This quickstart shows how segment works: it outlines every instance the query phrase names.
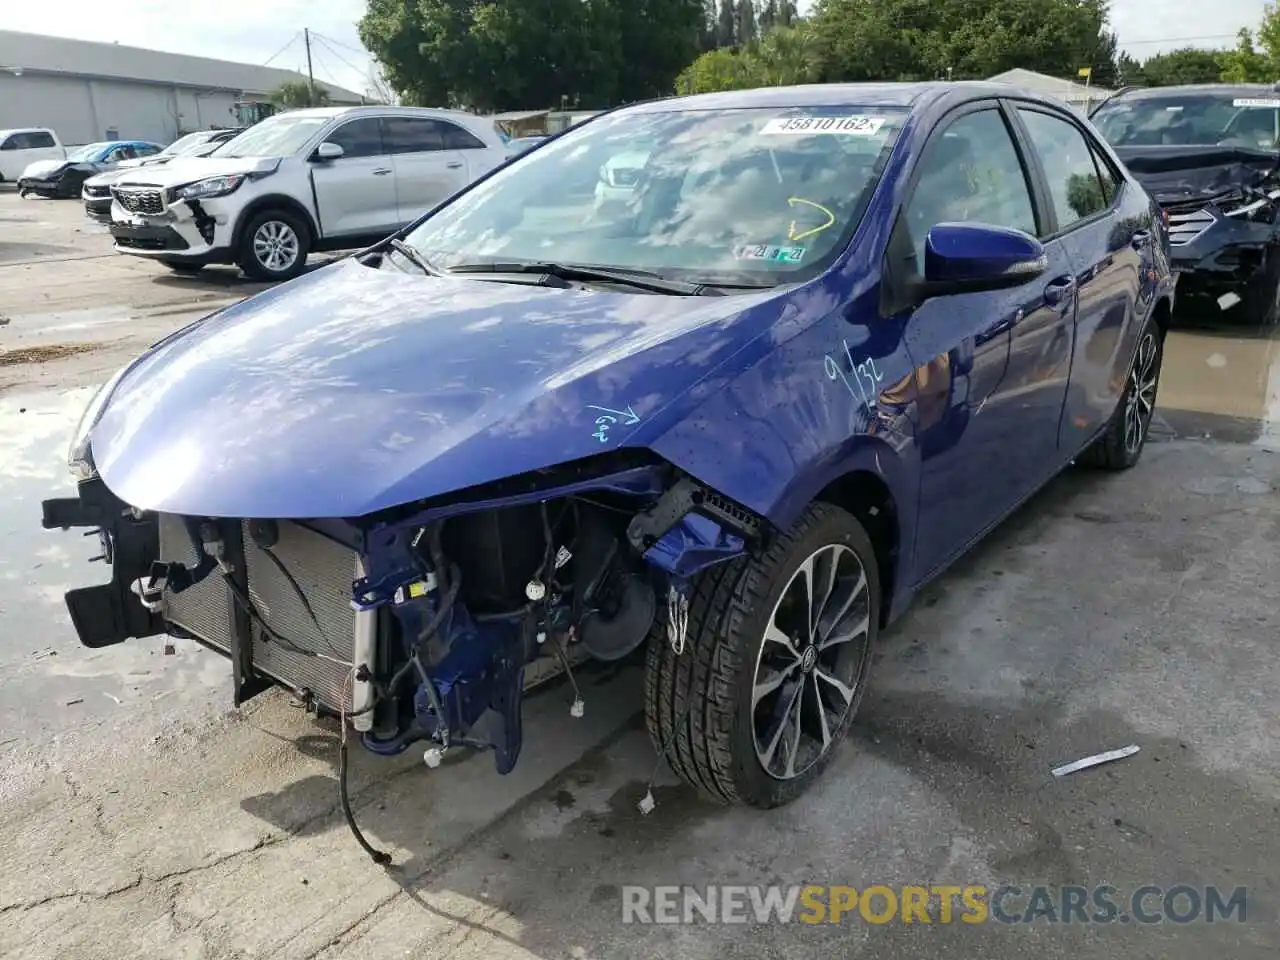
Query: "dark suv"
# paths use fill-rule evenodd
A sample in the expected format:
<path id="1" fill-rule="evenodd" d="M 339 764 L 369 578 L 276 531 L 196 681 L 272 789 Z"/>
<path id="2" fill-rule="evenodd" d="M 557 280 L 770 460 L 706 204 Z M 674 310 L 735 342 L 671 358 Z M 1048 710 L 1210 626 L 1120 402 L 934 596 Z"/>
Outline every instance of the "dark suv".
<path id="1" fill-rule="evenodd" d="M 1255 323 L 1275 320 L 1280 279 L 1280 219 L 1280 88 L 1261 85 L 1196 85 L 1122 90 L 1095 109 L 1091 119 L 1122 160 L 1163 209 L 1168 223 L 1174 267 L 1180 274 L 1179 303 L 1204 303 Z"/>

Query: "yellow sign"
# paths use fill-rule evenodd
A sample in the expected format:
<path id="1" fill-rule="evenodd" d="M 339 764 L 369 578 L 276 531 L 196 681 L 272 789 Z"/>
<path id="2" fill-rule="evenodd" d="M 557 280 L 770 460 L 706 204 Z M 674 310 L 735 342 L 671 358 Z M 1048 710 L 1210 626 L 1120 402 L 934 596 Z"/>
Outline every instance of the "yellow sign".
<path id="1" fill-rule="evenodd" d="M 1091 78 L 1092 67 L 1083 67 L 1078 70 L 1078 76 L 1085 79 Z"/>

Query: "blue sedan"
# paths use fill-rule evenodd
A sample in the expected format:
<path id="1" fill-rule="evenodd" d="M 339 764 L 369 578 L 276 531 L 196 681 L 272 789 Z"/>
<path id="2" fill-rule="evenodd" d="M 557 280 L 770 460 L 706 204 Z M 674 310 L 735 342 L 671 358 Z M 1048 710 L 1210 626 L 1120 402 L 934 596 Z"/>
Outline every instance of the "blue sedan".
<path id="1" fill-rule="evenodd" d="M 17 184 L 20 195 L 34 194 L 48 198 L 68 198 L 80 196 L 84 182 L 97 174 L 114 169 L 123 161 L 157 155 L 164 149 L 161 145 L 145 141 L 108 141 L 93 143 L 70 150 L 64 159 L 39 161 L 29 165 L 18 179 Z"/>
<path id="2" fill-rule="evenodd" d="M 488 748 L 505 774 L 521 752 L 521 692 L 549 673 L 644 652 L 648 729 L 676 772 L 709 798 L 770 808 L 794 798 L 829 766 L 865 692 L 876 638 L 926 585 L 1073 460 L 1121 471 L 1139 462 L 1153 413 L 1174 289 L 1166 230 L 1158 209 L 1086 120 L 1054 102 L 994 84 L 781 87 L 648 102 L 598 116 L 488 174 L 386 242 L 218 312 L 161 341 L 114 376 L 89 405 L 70 447 L 78 495 L 44 502 L 45 527 L 99 527 L 113 565 L 111 582 L 69 592 L 67 606 L 84 644 L 97 647 L 164 632 L 184 635 L 230 658 L 237 703 L 277 683 L 320 712 L 343 714 L 367 750 L 393 755 L 418 742 L 433 767 L 448 750 Z M 601 214 L 592 201 L 603 165 L 645 144 L 628 202 Z"/>

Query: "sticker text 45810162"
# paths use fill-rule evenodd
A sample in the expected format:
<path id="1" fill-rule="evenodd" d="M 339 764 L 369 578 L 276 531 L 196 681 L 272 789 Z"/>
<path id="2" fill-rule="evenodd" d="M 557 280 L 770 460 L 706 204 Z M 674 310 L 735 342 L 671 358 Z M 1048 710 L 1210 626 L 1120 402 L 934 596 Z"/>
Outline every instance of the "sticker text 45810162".
<path id="1" fill-rule="evenodd" d="M 866 136 L 875 136 L 885 122 L 885 118 L 864 116 L 822 117 L 808 116 L 776 117 L 765 123 L 760 132 L 763 135 L 801 135 L 828 134 Z"/>

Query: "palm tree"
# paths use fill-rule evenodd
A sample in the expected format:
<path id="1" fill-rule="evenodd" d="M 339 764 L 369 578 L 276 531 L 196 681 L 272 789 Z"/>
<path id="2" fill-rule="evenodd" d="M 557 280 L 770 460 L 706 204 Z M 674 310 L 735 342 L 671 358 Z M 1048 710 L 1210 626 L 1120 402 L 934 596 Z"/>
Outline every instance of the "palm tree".
<path id="1" fill-rule="evenodd" d="M 329 93 L 321 87 L 313 85 L 306 80 L 300 79 L 295 81 L 288 81 L 282 84 L 271 95 L 272 102 L 285 109 L 325 106 L 329 103 Z"/>

